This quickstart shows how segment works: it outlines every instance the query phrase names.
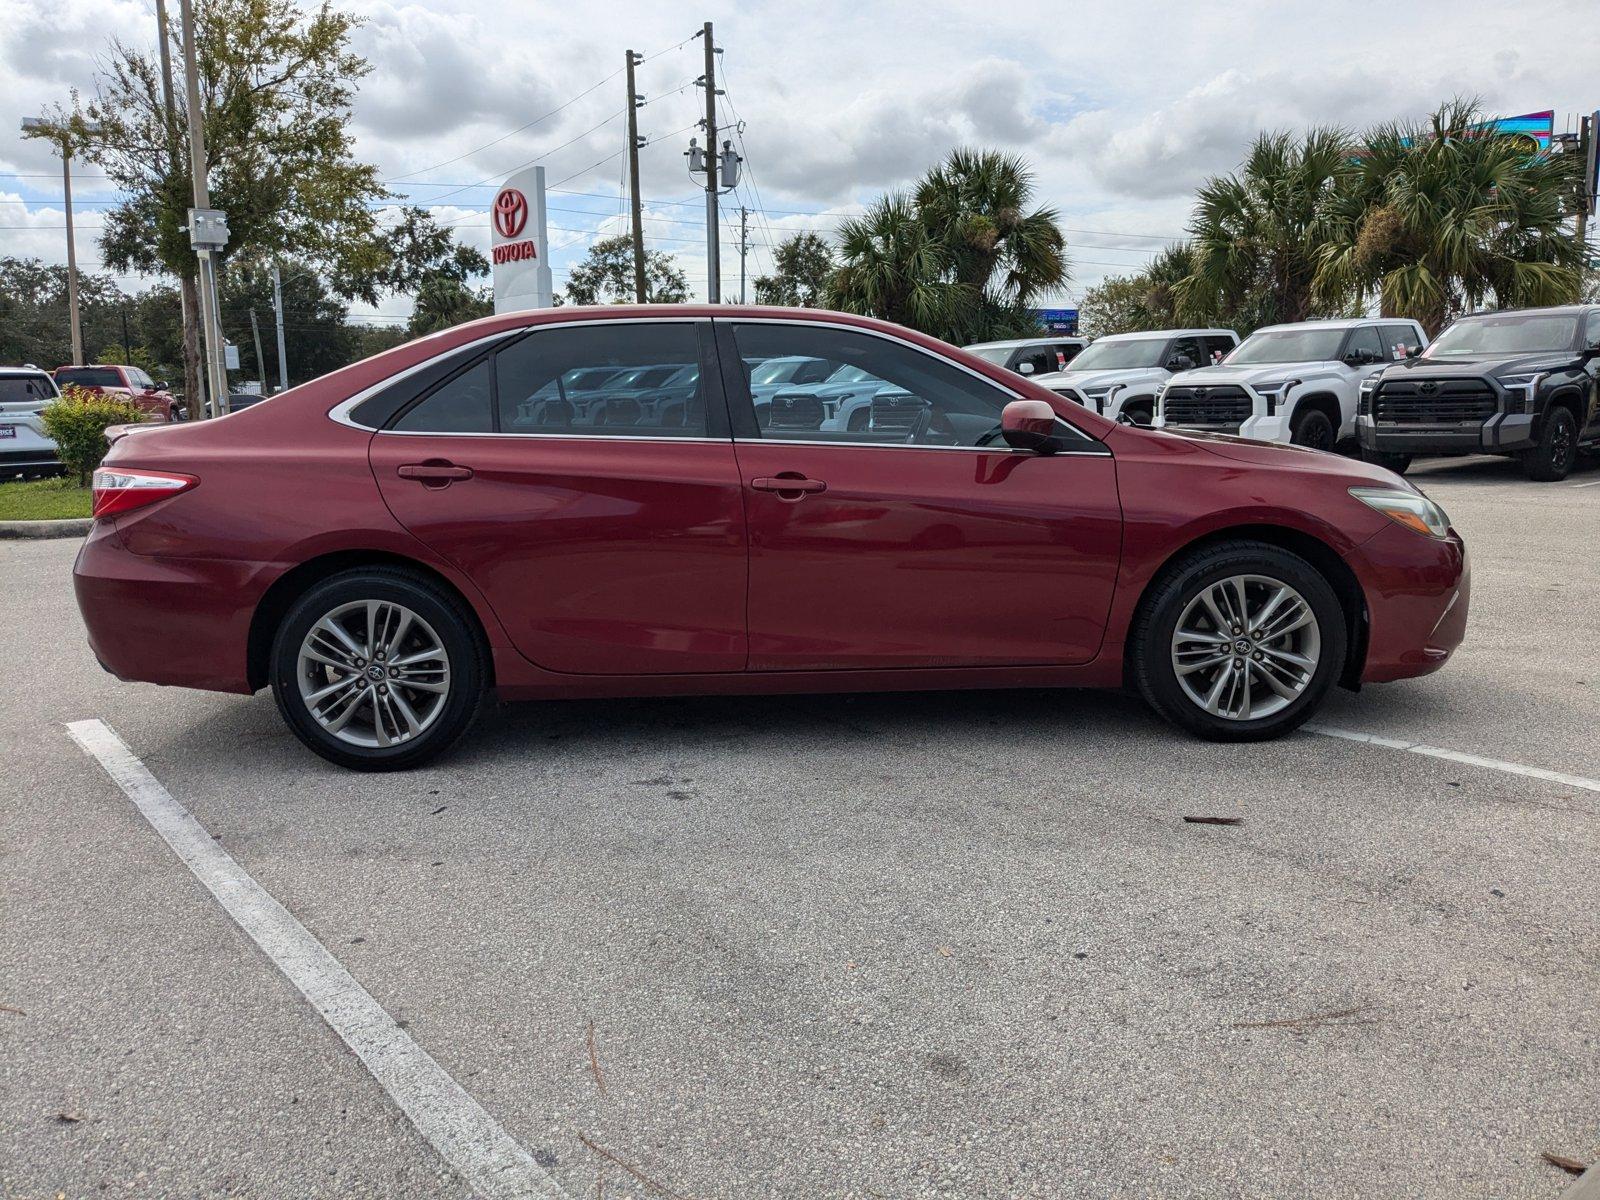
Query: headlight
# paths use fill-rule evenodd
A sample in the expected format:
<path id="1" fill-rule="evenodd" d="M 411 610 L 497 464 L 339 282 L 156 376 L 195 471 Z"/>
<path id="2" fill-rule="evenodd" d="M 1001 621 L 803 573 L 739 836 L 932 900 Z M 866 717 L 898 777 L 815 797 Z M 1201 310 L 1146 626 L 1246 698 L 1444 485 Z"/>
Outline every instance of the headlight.
<path id="1" fill-rule="evenodd" d="M 1272 415 L 1285 396 L 1288 390 L 1300 383 L 1300 379 L 1286 379 L 1277 381 L 1261 383 L 1252 385 L 1257 394 L 1261 396 L 1266 402 L 1268 415 Z"/>
<path id="2" fill-rule="evenodd" d="M 1359 392 L 1362 394 L 1371 394 L 1375 389 L 1378 382 L 1378 377 L 1374 375 L 1363 379 L 1359 386 Z"/>
<path id="3" fill-rule="evenodd" d="M 1399 524 L 1425 535 L 1441 539 L 1447 536 L 1449 529 L 1449 520 L 1443 509 L 1425 496 L 1410 490 L 1358 487 L 1349 489 L 1350 495 Z"/>
<path id="4" fill-rule="evenodd" d="M 1534 407 L 1534 398 L 1539 384 L 1547 373 L 1541 372 L 1504 377 L 1499 380 L 1500 385 L 1507 393 L 1507 411 L 1514 411 L 1519 404 L 1522 412 L 1532 412 Z"/>

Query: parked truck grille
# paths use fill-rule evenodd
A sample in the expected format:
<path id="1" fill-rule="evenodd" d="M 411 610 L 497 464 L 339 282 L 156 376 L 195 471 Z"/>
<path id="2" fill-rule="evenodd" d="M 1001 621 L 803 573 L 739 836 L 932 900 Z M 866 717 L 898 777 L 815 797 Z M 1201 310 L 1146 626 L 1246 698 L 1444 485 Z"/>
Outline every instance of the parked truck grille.
<path id="1" fill-rule="evenodd" d="M 1247 392 L 1235 385 L 1169 386 L 1162 401 L 1167 423 L 1182 426 L 1240 425 L 1252 415 L 1252 402 Z"/>
<path id="2" fill-rule="evenodd" d="M 1479 380 L 1430 380 L 1386 380 L 1379 385 L 1373 397 L 1373 414 L 1376 422 L 1400 425 L 1433 425 L 1482 423 L 1498 411 L 1499 403 L 1497 394 L 1487 382 Z"/>
<path id="3" fill-rule="evenodd" d="M 913 429 L 925 410 L 929 408 L 928 402 L 919 397 L 903 392 L 887 392 L 876 395 L 871 402 L 869 428 L 875 431 L 896 431 Z"/>

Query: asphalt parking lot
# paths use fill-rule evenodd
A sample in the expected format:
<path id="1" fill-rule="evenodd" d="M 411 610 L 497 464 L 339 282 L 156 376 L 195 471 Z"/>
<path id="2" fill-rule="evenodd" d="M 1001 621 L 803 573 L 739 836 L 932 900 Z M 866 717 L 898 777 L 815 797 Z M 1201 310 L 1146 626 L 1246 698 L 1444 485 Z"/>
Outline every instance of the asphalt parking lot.
<path id="1" fill-rule="evenodd" d="M 1116 695 L 1043 692 L 563 703 L 500 708 L 441 765 L 399 777 L 348 774 L 311 757 L 283 728 L 267 694 L 248 699 L 119 684 L 94 664 L 70 596 L 71 541 L 0 543 L 3 909 L 0 931 L 0 1185 L 5 1196 L 467 1196 L 472 1190 L 64 727 L 97 718 L 534 1162 L 546 1194 L 585 1197 L 922 1196 L 1558 1197 L 1573 1179 L 1540 1155 L 1600 1161 L 1600 552 L 1600 468 L 1536 486 L 1505 461 L 1473 459 L 1421 464 L 1413 477 L 1447 508 L 1474 556 L 1473 614 L 1466 646 L 1440 675 L 1334 697 L 1322 725 L 1499 761 L 1501 768 L 1306 731 L 1274 745 L 1227 748 L 1187 740 Z M 1240 816 L 1238 826 L 1187 824 L 1183 816 Z"/>

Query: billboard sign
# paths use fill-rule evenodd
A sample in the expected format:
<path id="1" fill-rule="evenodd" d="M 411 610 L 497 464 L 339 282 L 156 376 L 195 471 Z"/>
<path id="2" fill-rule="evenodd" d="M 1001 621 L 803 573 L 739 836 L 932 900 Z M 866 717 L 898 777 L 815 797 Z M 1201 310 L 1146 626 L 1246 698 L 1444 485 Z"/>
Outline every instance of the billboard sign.
<path id="1" fill-rule="evenodd" d="M 1079 311 L 1075 308 L 1043 308 L 1034 310 L 1034 314 L 1046 332 L 1068 335 L 1077 335 Z"/>
<path id="2" fill-rule="evenodd" d="M 553 279 L 548 254 L 544 167 L 534 166 L 510 175 L 496 195 L 490 209 L 493 275 L 494 309 L 497 314 L 552 306 Z"/>

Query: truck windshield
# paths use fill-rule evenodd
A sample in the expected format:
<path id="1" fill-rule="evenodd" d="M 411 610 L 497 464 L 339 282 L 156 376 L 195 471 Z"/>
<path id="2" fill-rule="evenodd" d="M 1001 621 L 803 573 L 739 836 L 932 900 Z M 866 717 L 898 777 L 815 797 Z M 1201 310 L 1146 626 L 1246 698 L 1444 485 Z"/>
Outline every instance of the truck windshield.
<path id="1" fill-rule="evenodd" d="M 1168 342 L 1161 338 L 1134 339 L 1096 342 L 1078 354 L 1069 365 L 1069 370 L 1076 371 L 1129 369 L 1154 367 L 1165 361 L 1164 352 Z"/>
<path id="2" fill-rule="evenodd" d="M 1223 359 L 1223 366 L 1299 362 L 1331 361 L 1335 358 L 1346 331 L 1338 328 L 1287 328 L 1287 329 L 1259 331 L 1250 335 L 1231 353 Z"/>
<path id="3" fill-rule="evenodd" d="M 1489 356 L 1569 350 L 1576 346 L 1579 317 L 1569 314 L 1527 313 L 1464 318 L 1448 329 L 1424 351 L 1423 357 L 1427 359 L 1474 356 Z"/>

